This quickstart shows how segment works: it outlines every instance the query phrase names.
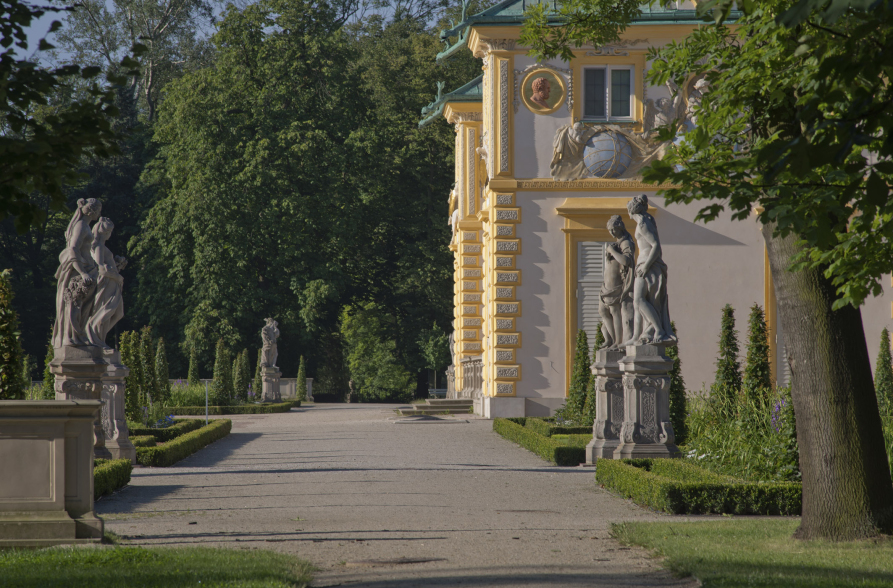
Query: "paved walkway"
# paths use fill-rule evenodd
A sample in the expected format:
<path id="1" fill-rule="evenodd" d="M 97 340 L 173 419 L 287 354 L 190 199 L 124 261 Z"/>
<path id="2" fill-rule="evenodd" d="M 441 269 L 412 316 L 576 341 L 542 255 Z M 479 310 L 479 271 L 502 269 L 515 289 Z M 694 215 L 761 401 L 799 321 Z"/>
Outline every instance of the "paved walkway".
<path id="1" fill-rule="evenodd" d="M 233 417 L 233 433 L 171 468 L 136 468 L 130 486 L 95 505 L 109 529 L 135 544 L 224 546 L 239 549 L 269 549 L 294 554 L 319 566 L 314 586 L 351 586 L 401 588 L 420 586 L 533 587 L 697 586 L 693 580 L 673 579 L 641 550 L 622 547 L 609 537 L 610 522 L 660 518 L 595 487 L 592 468 L 557 468 L 491 432 L 493 423 L 472 416 L 425 423 L 399 423 L 391 405 L 312 405 L 283 414 Z"/>

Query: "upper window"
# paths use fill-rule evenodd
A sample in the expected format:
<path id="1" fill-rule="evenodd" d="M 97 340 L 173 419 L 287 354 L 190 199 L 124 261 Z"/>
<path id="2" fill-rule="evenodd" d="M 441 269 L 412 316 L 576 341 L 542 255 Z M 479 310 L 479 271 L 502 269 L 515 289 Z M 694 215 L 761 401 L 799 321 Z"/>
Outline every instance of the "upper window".
<path id="1" fill-rule="evenodd" d="M 600 66 L 583 68 L 584 86 L 583 90 L 584 100 L 583 115 L 584 119 L 603 120 L 632 120 L 632 104 L 634 87 L 633 82 L 633 66 Z"/>

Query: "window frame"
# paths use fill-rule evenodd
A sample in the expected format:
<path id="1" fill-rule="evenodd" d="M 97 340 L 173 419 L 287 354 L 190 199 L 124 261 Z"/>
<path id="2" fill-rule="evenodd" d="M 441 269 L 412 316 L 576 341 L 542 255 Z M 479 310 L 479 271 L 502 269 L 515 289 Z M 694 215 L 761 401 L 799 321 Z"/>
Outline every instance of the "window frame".
<path id="1" fill-rule="evenodd" d="M 609 63 L 592 63 L 583 65 L 580 70 L 581 106 L 581 113 L 580 120 L 587 122 L 636 122 L 636 65 L 632 63 L 613 64 Z M 585 111 L 586 90 L 585 85 L 586 70 L 601 70 L 605 72 L 605 90 L 604 103 L 606 115 L 604 117 L 586 116 Z M 611 105 L 613 88 L 611 72 L 618 70 L 630 71 L 629 98 L 629 116 L 611 116 Z"/>

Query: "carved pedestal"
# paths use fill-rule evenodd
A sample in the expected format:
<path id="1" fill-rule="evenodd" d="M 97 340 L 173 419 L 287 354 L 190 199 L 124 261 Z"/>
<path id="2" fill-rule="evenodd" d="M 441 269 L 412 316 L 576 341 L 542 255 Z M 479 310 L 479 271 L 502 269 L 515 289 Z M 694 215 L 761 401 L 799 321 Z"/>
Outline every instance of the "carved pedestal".
<path id="1" fill-rule="evenodd" d="M 674 434 L 669 418 L 669 399 L 670 377 L 673 361 L 664 355 L 664 346 L 652 345 L 631 345 L 626 347 L 626 356 L 619 360 L 624 390 L 624 411 L 625 417 L 620 435 L 621 443 L 614 452 L 613 458 L 666 458 L 679 456 L 679 451 L 674 442 Z"/>
<path id="2" fill-rule="evenodd" d="M 263 383 L 262 402 L 281 402 L 280 385 L 281 372 L 275 367 L 262 367 L 262 379 Z"/>
<path id="3" fill-rule="evenodd" d="M 125 417 L 125 378 L 129 375 L 130 369 L 121 364 L 119 352 L 115 351 L 112 355 L 107 356 L 109 362 L 102 377 L 102 399 L 104 403 L 102 410 L 102 418 L 106 447 L 115 459 L 128 459 L 136 465 L 136 453 L 135 448 L 130 440 Z"/>
<path id="4" fill-rule="evenodd" d="M 620 433 L 624 420 L 624 398 L 622 376 L 618 362 L 626 355 L 624 350 L 598 350 L 596 354 L 596 359 L 591 368 L 596 380 L 596 419 L 593 425 L 593 439 L 586 447 L 586 463 L 592 465 L 599 458 L 611 459 L 620 442 Z"/>
<path id="5" fill-rule="evenodd" d="M 89 345 L 84 346 L 65 346 L 54 349 L 54 358 L 49 367 L 55 378 L 54 388 L 57 400 L 101 400 L 102 383 L 101 379 L 106 370 L 106 362 L 103 358 L 100 347 Z M 109 414 L 104 406 L 94 424 L 94 458 L 111 459 L 114 458 L 105 445 L 105 437 L 103 418 Z"/>

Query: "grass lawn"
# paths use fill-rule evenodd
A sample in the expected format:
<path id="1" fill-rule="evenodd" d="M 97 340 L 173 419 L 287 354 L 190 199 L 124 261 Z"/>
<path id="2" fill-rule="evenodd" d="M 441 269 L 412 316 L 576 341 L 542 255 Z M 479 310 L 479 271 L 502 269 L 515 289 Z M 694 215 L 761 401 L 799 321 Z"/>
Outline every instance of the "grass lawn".
<path id="1" fill-rule="evenodd" d="M 311 579 L 311 565 L 294 557 L 267 551 L 246 551 L 200 548 L 154 548 L 99 546 L 95 547 L 70 547 L 35 550 L 14 550 L 0 551 L 0 583 L 4 588 L 23 587 L 43 588 L 80 587 L 90 586 L 108 588 L 240 587 L 249 588 L 291 588 L 308 586 Z"/>
<path id="2" fill-rule="evenodd" d="M 613 525 L 612 533 L 622 543 L 640 545 L 666 558 L 664 564 L 679 575 L 693 575 L 707 587 L 774 587 L 797 588 L 854 587 L 893 587 L 893 539 L 885 539 L 847 543 L 801 542 L 790 537 L 799 524 L 797 519 L 757 519 L 729 518 L 724 520 L 696 522 L 626 523 Z"/>

